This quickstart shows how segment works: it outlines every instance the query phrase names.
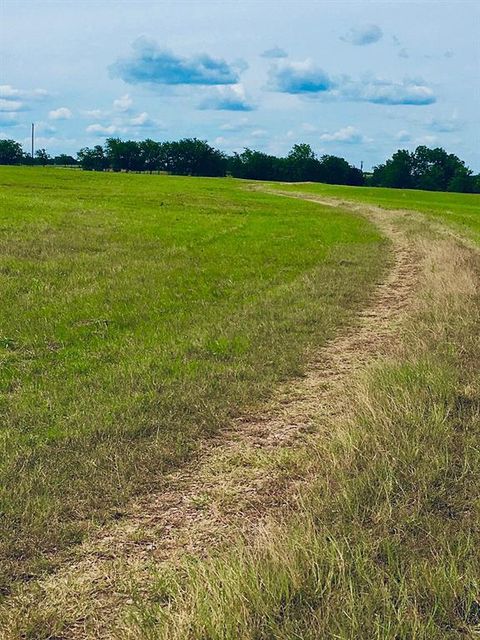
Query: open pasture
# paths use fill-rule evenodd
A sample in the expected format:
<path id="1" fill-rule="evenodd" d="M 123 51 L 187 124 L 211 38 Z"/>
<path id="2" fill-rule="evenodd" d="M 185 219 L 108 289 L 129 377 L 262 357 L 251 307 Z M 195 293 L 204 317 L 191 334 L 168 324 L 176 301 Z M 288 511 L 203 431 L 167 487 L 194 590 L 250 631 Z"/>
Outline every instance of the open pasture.
<path id="1" fill-rule="evenodd" d="M 163 470 L 187 457 L 198 439 L 214 433 L 242 410 L 268 395 L 279 381 L 301 373 L 310 349 L 324 343 L 365 300 L 386 263 L 386 242 L 369 222 L 350 213 L 246 190 L 240 181 L 3 167 L 0 171 L 0 283 L 1 431 L 0 492 L 2 518 L 1 563 L 5 574 L 22 572 L 25 561 L 39 550 L 59 549 L 80 538 L 93 522 L 120 510 L 130 494 L 160 484 Z"/>
<path id="2" fill-rule="evenodd" d="M 358 187 L 313 183 L 287 184 L 269 183 L 269 187 L 284 191 L 299 191 L 351 202 L 362 203 L 378 206 L 389 209 L 407 210 L 421 212 L 434 221 L 446 224 L 456 231 L 480 243 L 480 198 L 478 194 L 425 191 L 410 189 L 394 189 L 374 187 Z"/>

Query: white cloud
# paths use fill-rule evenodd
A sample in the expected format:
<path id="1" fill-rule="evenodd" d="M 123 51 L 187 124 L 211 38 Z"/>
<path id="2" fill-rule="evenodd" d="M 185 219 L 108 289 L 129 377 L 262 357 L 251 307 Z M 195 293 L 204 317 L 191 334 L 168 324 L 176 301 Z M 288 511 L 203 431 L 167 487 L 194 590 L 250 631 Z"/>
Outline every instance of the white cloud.
<path id="1" fill-rule="evenodd" d="M 65 107 L 61 107 L 57 109 L 49 111 L 49 118 L 53 120 L 63 120 L 70 119 L 73 115 L 71 110 L 69 108 Z"/>
<path id="2" fill-rule="evenodd" d="M 124 112 L 129 111 L 133 104 L 133 100 L 128 93 L 113 101 L 113 106 L 116 111 Z"/>
<path id="3" fill-rule="evenodd" d="M 19 111 L 24 109 L 24 105 L 21 101 L 17 100 L 10 99 L 0 98 L 0 112 L 12 112 Z"/>
<path id="4" fill-rule="evenodd" d="M 333 141 L 349 143 L 357 143 L 367 141 L 364 137 L 355 127 L 351 126 L 347 126 L 332 133 L 325 133 L 320 136 L 320 140 L 327 142 L 333 142 Z"/>
<path id="5" fill-rule="evenodd" d="M 406 79 L 396 82 L 380 78 L 370 77 L 366 77 L 360 81 L 346 80 L 340 91 L 341 95 L 348 99 L 356 101 L 363 101 L 376 104 L 391 105 L 426 105 L 434 103 L 436 100 L 433 90 L 425 84 L 422 80 L 416 79 Z"/>
<path id="6" fill-rule="evenodd" d="M 95 119 L 99 119 L 112 116 L 111 115 L 111 113 L 107 111 L 104 111 L 100 109 L 91 109 L 87 110 L 82 110 L 80 113 L 84 116 Z"/>
<path id="7" fill-rule="evenodd" d="M 23 90 L 16 88 L 11 85 L 0 85 L 0 98 L 10 99 L 25 98 L 41 99 L 48 96 L 49 94 L 46 90 L 42 89 L 27 90 Z"/>
<path id="8" fill-rule="evenodd" d="M 150 124 L 153 124 L 153 122 L 150 118 L 147 112 L 143 112 L 132 118 L 129 120 L 129 124 L 135 126 L 146 126 Z"/>
<path id="9" fill-rule="evenodd" d="M 237 111 L 242 112 L 251 111 L 255 108 L 246 96 L 245 89 L 242 83 L 238 83 L 233 85 L 219 86 L 208 89 L 205 93 L 205 97 L 197 107 L 202 110 L 214 110 Z"/>
<path id="10" fill-rule="evenodd" d="M 99 135 L 112 135 L 120 131 L 114 124 L 106 126 L 96 123 L 90 125 L 86 127 L 86 132 L 89 133 Z"/>

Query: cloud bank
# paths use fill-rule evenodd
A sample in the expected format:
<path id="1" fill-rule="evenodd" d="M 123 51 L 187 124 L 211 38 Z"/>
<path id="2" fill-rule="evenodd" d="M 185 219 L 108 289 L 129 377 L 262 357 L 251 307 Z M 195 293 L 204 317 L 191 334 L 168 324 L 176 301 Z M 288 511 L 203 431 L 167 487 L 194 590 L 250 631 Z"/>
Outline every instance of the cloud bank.
<path id="1" fill-rule="evenodd" d="M 133 51 L 130 57 L 118 60 L 109 68 L 113 77 L 118 77 L 130 84 L 175 85 L 224 85 L 237 84 L 239 77 L 239 69 L 223 60 L 213 58 L 206 54 L 189 57 L 182 57 L 166 50 L 160 49 L 154 41 L 144 38 L 140 38 L 133 43 Z"/>
<path id="2" fill-rule="evenodd" d="M 433 90 L 420 80 L 406 79 L 399 81 L 395 81 L 369 76 L 359 80 L 354 80 L 347 76 L 332 78 L 322 69 L 314 65 L 310 59 L 302 62 L 285 62 L 272 66 L 269 73 L 269 88 L 275 91 L 296 95 L 325 96 L 333 99 L 389 105 L 426 105 L 434 103 L 436 99 Z"/>
<path id="3" fill-rule="evenodd" d="M 285 93 L 294 94 L 308 94 L 326 92 L 334 88 L 334 83 L 324 71 L 318 67 L 309 59 L 302 62 L 292 62 L 280 64 L 271 68 L 269 72 L 269 87 L 274 90 Z"/>

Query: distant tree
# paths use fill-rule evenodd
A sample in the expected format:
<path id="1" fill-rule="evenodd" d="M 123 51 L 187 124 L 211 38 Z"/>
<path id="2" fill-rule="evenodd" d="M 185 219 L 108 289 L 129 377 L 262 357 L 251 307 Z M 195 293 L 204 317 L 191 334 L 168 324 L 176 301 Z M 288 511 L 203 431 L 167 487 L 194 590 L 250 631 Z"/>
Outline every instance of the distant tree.
<path id="1" fill-rule="evenodd" d="M 81 167 L 86 170 L 102 171 L 108 167 L 108 160 L 105 156 L 102 146 L 97 145 L 92 148 L 85 147 L 80 150 L 77 155 L 78 161 Z"/>
<path id="2" fill-rule="evenodd" d="M 143 169 L 141 159 L 140 145 L 135 141 L 130 140 L 124 141 L 118 138 L 108 138 L 105 143 L 104 153 L 109 165 L 115 171 L 119 171 L 123 170 L 127 171 Z"/>
<path id="3" fill-rule="evenodd" d="M 154 141 L 150 139 L 146 139 L 138 144 L 139 148 L 139 153 L 140 163 L 142 166 L 143 170 L 152 172 L 152 171 L 165 169 L 164 154 L 162 144 Z"/>
<path id="4" fill-rule="evenodd" d="M 472 193 L 476 191 L 476 182 L 472 171 L 465 167 L 457 167 L 454 174 L 448 181 L 447 190 L 450 191 L 455 192 Z"/>
<path id="5" fill-rule="evenodd" d="M 472 177 L 473 183 L 473 192 L 476 193 L 480 193 L 480 174 L 479 174 Z"/>
<path id="6" fill-rule="evenodd" d="M 229 160 L 229 169 L 232 176 L 240 178 L 260 180 L 281 180 L 286 178 L 286 173 L 285 160 L 257 151 L 246 148 L 241 154 L 235 153 Z"/>
<path id="7" fill-rule="evenodd" d="M 314 152 L 309 144 L 301 143 L 303 144 L 295 144 L 287 156 L 285 163 L 285 167 L 287 175 L 287 179 L 294 181 L 314 181 L 319 179 L 319 163 Z"/>
<path id="8" fill-rule="evenodd" d="M 59 155 L 54 157 L 53 160 L 53 164 L 56 165 L 63 166 L 74 165 L 78 164 L 77 160 L 73 157 L 70 155 L 65 154 L 61 154 Z"/>
<path id="9" fill-rule="evenodd" d="M 17 164 L 21 163 L 24 158 L 24 154 L 21 145 L 17 142 L 13 140 L 9 139 L 0 140 L 0 165 L 10 165 Z"/>
<path id="10" fill-rule="evenodd" d="M 399 150 L 385 163 L 374 168 L 371 182 L 375 186 L 379 186 L 399 188 L 412 188 L 442 191 L 459 191 L 468 192 L 474 190 L 475 182 L 472 173 L 458 157 L 453 154 L 449 154 L 442 148 L 431 149 L 421 144 L 412 154 L 405 150 Z"/>
<path id="11" fill-rule="evenodd" d="M 174 174 L 181 175 L 204 176 L 225 176 L 227 167 L 227 160 L 224 154 L 210 146 L 207 142 L 194 138 L 186 138 L 176 142 L 167 142 L 162 144 L 161 154 L 162 158 L 162 162 L 166 170 Z"/>
<path id="12" fill-rule="evenodd" d="M 349 180 L 352 167 L 349 164 L 345 159 L 331 155 L 323 155 L 320 160 L 320 165 L 318 181 L 333 184 L 349 184 Z"/>
<path id="13" fill-rule="evenodd" d="M 387 160 L 385 164 L 374 167 L 373 173 L 371 181 L 374 186 L 379 186 L 397 188 L 412 188 L 414 183 L 413 172 L 414 164 L 414 160 L 411 154 L 406 150 L 398 150 L 391 159 Z"/>
<path id="14" fill-rule="evenodd" d="M 337 184 L 350 184 L 360 185 L 364 183 L 363 173 L 350 165 L 345 159 L 326 154 L 318 160 L 309 144 L 300 144 L 294 146 L 286 158 L 280 158 L 247 148 L 241 154 L 235 153 L 229 160 L 229 171 L 234 177 L 263 180 L 306 181 L 313 181 Z"/>
<path id="15" fill-rule="evenodd" d="M 49 164 L 51 160 L 51 156 L 47 153 L 45 149 L 41 148 L 43 149 L 38 149 L 35 153 L 35 164 L 39 164 L 43 166 L 45 166 Z"/>

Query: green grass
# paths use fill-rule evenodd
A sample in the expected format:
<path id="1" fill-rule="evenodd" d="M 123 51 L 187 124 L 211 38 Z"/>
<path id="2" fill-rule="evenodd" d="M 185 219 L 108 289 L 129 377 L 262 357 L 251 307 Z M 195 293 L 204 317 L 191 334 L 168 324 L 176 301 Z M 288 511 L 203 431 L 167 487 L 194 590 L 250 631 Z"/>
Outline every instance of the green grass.
<path id="1" fill-rule="evenodd" d="M 314 183 L 296 184 L 287 184 L 269 183 L 269 187 L 285 191 L 298 191 L 356 202 L 371 204 L 389 209 L 403 209 L 422 212 L 432 219 L 448 225 L 480 243 L 480 194 L 449 193 L 413 190 L 340 186 Z"/>
<path id="2" fill-rule="evenodd" d="M 480 348 L 479 257 L 427 235 L 431 252 L 425 290 L 391 358 L 380 361 L 350 387 L 353 417 L 316 440 L 304 453 L 305 465 L 315 459 L 316 478 L 303 493 L 300 509 L 286 522 L 276 522 L 253 542 L 238 545 L 208 559 L 186 558 L 181 565 L 153 568 L 147 593 L 145 575 L 132 591 L 134 600 L 127 618 L 128 638 L 147 640 L 373 640 L 448 640 L 477 638 L 480 630 L 480 503 L 478 489 L 480 482 L 480 377 L 478 367 Z M 422 234 L 422 227 L 413 226 L 411 233 Z"/>
<path id="3" fill-rule="evenodd" d="M 161 483 L 162 471 L 191 454 L 199 437 L 208 436 L 244 408 L 266 396 L 279 381 L 302 372 L 307 353 L 330 337 L 364 301 L 386 261 L 386 244 L 369 222 L 348 212 L 246 191 L 241 181 L 124 174 L 97 174 L 58 169 L 1 168 L 0 173 L 0 359 L 0 451 L 1 564 L 5 579 L 34 570 L 40 552 L 58 550 L 80 539 L 93 521 L 119 510 L 131 494 Z"/>

